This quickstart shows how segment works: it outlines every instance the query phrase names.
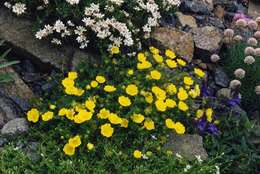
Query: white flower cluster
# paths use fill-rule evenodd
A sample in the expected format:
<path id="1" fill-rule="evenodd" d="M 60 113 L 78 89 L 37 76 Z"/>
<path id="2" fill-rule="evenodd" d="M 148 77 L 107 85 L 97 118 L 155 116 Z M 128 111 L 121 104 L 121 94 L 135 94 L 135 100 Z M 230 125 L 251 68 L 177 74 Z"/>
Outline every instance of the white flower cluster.
<path id="1" fill-rule="evenodd" d="M 67 0 L 65 1 L 72 5 L 80 4 L 79 3 L 79 1 L 81 0 Z"/>
<path id="2" fill-rule="evenodd" d="M 137 47 L 141 47 L 140 41 L 143 37 L 145 38 L 149 37 L 154 27 L 159 26 L 159 22 L 161 17 L 161 11 L 172 9 L 180 4 L 180 0 L 136 0 L 132 1 L 128 0 L 109 0 L 98 3 L 94 1 L 84 8 L 84 15 L 82 19 L 70 20 L 64 20 L 63 16 L 57 16 L 58 20 L 56 22 L 47 24 L 36 33 L 35 37 L 39 39 L 52 38 L 51 42 L 60 45 L 64 39 L 72 39 L 76 41 L 82 49 L 87 47 L 93 33 L 100 40 L 105 40 L 109 48 L 113 45 L 119 46 L 125 46 L 129 47 L 135 44 Z M 25 4 L 18 3 L 13 6 L 9 3 L 5 3 L 5 6 L 12 9 L 16 14 L 21 14 L 25 12 L 26 8 Z M 48 0 L 42 0 L 39 6 L 44 6 L 44 9 L 53 8 L 54 4 Z M 80 3 L 80 0 L 67 0 L 65 1 L 71 5 L 76 5 Z M 123 4 L 128 5 L 130 1 L 129 11 L 125 11 Z M 130 14 L 134 11 L 134 15 Z M 139 16 L 135 14 L 141 14 Z"/>
<path id="3" fill-rule="evenodd" d="M 4 6 L 12 10 L 12 12 L 19 16 L 20 15 L 24 14 L 25 13 L 27 8 L 26 5 L 26 4 L 18 2 L 19 3 L 16 3 L 13 5 L 10 3 L 6 1 L 4 4 Z"/>

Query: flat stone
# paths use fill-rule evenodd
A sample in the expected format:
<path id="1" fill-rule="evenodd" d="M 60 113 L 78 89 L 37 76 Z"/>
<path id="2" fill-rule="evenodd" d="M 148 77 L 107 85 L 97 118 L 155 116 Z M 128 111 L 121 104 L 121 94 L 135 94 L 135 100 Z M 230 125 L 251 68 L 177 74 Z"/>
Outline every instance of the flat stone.
<path id="1" fill-rule="evenodd" d="M 206 26 L 204 27 L 196 28 L 192 29 L 193 36 L 195 44 L 195 56 L 196 54 L 197 58 L 201 58 L 205 60 L 206 62 L 210 62 L 210 60 L 209 59 L 211 54 L 216 53 L 219 51 L 222 45 L 222 40 L 223 38 L 222 33 L 218 28 L 211 26 Z"/>
<path id="2" fill-rule="evenodd" d="M 195 18 L 193 16 L 189 15 L 184 15 L 184 14 L 180 12 L 176 12 L 176 17 L 177 15 L 178 20 L 180 23 L 182 27 L 188 26 L 192 28 L 197 28 L 197 24 Z"/>
<path id="3" fill-rule="evenodd" d="M 229 86 L 230 79 L 229 78 L 225 72 L 224 72 L 223 68 L 219 68 L 221 67 L 217 68 L 216 67 L 215 74 L 215 83 L 221 87 L 222 87 L 224 88 Z"/>
<path id="4" fill-rule="evenodd" d="M 194 42 L 191 34 L 186 32 L 180 31 L 178 29 L 170 27 L 158 27 L 160 28 L 156 28 L 152 34 L 152 38 L 158 41 L 165 47 L 170 49 L 174 51 L 179 55 L 185 59 L 186 61 L 191 62 L 192 58 L 193 58 L 194 48 Z"/>
<path id="5" fill-rule="evenodd" d="M 169 140 L 165 147 L 167 149 L 172 151 L 175 155 L 178 154 L 184 157 L 185 159 L 192 160 L 196 159 L 196 156 L 200 156 L 202 160 L 203 160 L 207 159 L 208 155 L 206 151 L 203 147 L 203 141 L 202 137 L 196 134 L 192 135 L 190 134 L 178 135 L 174 133 L 173 133 L 171 134 L 170 135 Z"/>
<path id="6" fill-rule="evenodd" d="M 17 54 L 22 56 L 29 57 L 37 63 L 39 64 L 39 60 L 43 64 L 47 65 L 51 65 L 61 70 L 67 70 L 70 62 L 75 51 L 75 49 L 69 46 L 64 46 L 58 47 L 50 45 L 47 41 L 42 41 L 35 38 L 35 34 L 32 30 L 33 26 L 32 22 L 26 19 L 18 18 L 13 15 L 4 7 L 0 7 L 0 38 L 5 40 L 15 48 Z M 85 53 L 87 58 L 88 53 Z"/>
<path id="7" fill-rule="evenodd" d="M 25 118 L 18 118 L 14 119 L 6 123 L 1 130 L 1 134 L 14 134 L 26 132 L 28 129 L 28 124 Z"/>

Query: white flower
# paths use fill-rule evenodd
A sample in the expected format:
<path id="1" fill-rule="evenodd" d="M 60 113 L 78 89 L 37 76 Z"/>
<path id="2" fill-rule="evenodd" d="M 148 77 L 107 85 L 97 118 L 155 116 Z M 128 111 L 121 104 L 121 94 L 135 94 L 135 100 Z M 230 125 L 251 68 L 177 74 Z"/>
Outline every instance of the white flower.
<path id="1" fill-rule="evenodd" d="M 12 7 L 12 11 L 16 14 L 19 15 L 24 14 L 27 8 L 26 9 L 26 4 L 22 3 L 17 3 Z"/>
<path id="2" fill-rule="evenodd" d="M 66 26 L 64 24 L 61 20 L 57 20 L 54 25 L 53 29 L 57 32 L 59 33 L 63 30 L 66 30 Z"/>
<path id="3" fill-rule="evenodd" d="M 185 168 L 184 167 L 184 172 L 188 172 L 188 171 L 191 167 L 191 165 L 187 164 Z"/>
<path id="4" fill-rule="evenodd" d="M 199 163 L 202 163 L 204 161 L 202 160 L 200 155 L 195 155 L 196 158 Z"/>
<path id="5" fill-rule="evenodd" d="M 10 9 L 11 7 L 12 9 L 12 5 L 8 2 L 5 2 L 4 5 L 6 7 Z"/>
<path id="6" fill-rule="evenodd" d="M 60 40 L 56 38 L 53 38 L 51 41 L 51 43 L 58 45 L 61 45 L 62 44 Z"/>
<path id="7" fill-rule="evenodd" d="M 215 166 L 216 170 L 216 174 L 220 174 L 220 170 L 219 166 Z"/>
<path id="8" fill-rule="evenodd" d="M 124 0 L 108 0 L 114 4 L 118 5 L 119 6 L 123 5 L 121 4 L 124 3 Z"/>
<path id="9" fill-rule="evenodd" d="M 81 0 L 66 0 L 68 3 L 72 5 L 79 4 L 79 1 Z"/>

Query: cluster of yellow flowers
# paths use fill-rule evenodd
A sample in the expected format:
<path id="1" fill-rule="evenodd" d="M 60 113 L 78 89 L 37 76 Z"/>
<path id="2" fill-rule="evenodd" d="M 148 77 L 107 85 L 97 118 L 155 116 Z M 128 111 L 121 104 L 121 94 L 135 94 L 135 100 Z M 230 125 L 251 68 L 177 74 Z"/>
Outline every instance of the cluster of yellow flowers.
<path id="1" fill-rule="evenodd" d="M 172 121 L 176 119 L 175 114 L 184 114 L 189 111 L 194 99 L 200 96 L 200 91 L 199 78 L 203 78 L 205 74 L 200 68 L 194 68 L 193 73 L 179 73 L 177 78 L 167 73 L 166 69 L 176 70 L 180 67 L 184 67 L 187 63 L 183 60 L 177 57 L 175 53 L 169 49 L 164 52 L 164 56 L 156 47 L 150 47 L 150 52 L 142 52 L 138 53 L 136 59 L 131 59 L 136 62 L 136 67 L 131 67 L 128 70 L 121 68 L 127 78 L 115 85 L 113 79 L 108 79 L 109 76 L 105 76 L 105 73 L 101 73 L 96 76 L 85 84 L 85 89 L 76 87 L 78 75 L 77 72 L 69 72 L 67 77 L 62 80 L 62 86 L 66 95 L 78 97 L 79 101 L 75 100 L 71 103 L 70 107 L 62 107 L 56 110 L 56 106 L 51 105 L 48 111 L 42 114 L 36 108 L 32 108 L 27 114 L 28 120 L 34 123 L 38 122 L 41 115 L 43 121 L 49 121 L 56 115 L 60 118 L 73 122 L 75 125 L 80 124 L 88 124 L 91 120 L 95 120 L 95 124 L 103 137 L 108 138 L 112 137 L 116 129 L 127 129 L 130 131 L 137 131 L 129 124 L 137 124 L 143 130 L 152 131 L 161 126 L 160 120 L 165 125 L 164 127 L 170 130 L 174 130 L 178 134 L 184 134 L 186 129 L 184 125 L 178 121 Z M 68 143 L 65 144 L 63 151 L 68 155 L 74 155 L 75 149 L 81 145 L 80 134 L 69 139 Z M 111 49 L 112 56 L 119 53 L 119 49 L 113 46 Z M 89 150 L 93 149 L 94 145 L 88 142 L 87 148 Z M 140 152 L 136 151 L 133 156 L 140 158 Z M 210 110 L 205 112 L 209 114 Z"/>

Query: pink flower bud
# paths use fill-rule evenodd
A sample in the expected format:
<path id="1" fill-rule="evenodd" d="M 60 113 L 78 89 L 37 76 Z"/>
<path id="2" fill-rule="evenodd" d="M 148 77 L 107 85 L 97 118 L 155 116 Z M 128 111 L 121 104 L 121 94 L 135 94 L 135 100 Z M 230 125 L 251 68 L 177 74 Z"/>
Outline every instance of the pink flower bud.
<path id="1" fill-rule="evenodd" d="M 248 27 L 252 30 L 256 30 L 258 25 L 256 21 L 252 20 L 251 19 L 248 23 Z"/>
<path id="2" fill-rule="evenodd" d="M 254 63 L 255 62 L 255 58 L 252 56 L 246 56 L 244 60 L 244 63 L 248 65 L 250 65 Z"/>
<path id="3" fill-rule="evenodd" d="M 227 37 L 233 37 L 234 35 L 234 30 L 232 29 L 226 29 L 224 32 L 224 36 Z"/>
<path id="4" fill-rule="evenodd" d="M 248 44 L 251 46 L 257 46 L 258 42 L 255 38 L 251 37 L 253 38 L 249 38 L 247 41 L 247 45 Z"/>
<path id="5" fill-rule="evenodd" d="M 238 19 L 235 24 L 236 24 L 237 27 L 246 27 L 247 25 L 247 21 L 244 19 Z"/>
<path id="6" fill-rule="evenodd" d="M 256 94 L 259 95 L 260 95 L 260 86 L 256 86 L 255 89 Z"/>
<path id="7" fill-rule="evenodd" d="M 255 50 L 255 54 L 256 56 L 260 56 L 260 48 L 256 48 Z"/>
<path id="8" fill-rule="evenodd" d="M 234 76 L 235 74 L 236 78 L 243 79 L 245 77 L 245 73 L 247 73 L 241 68 L 236 69 L 234 72 Z"/>
<path id="9" fill-rule="evenodd" d="M 259 40 L 260 40 L 260 31 L 256 31 L 254 34 L 254 37 Z"/>
<path id="10" fill-rule="evenodd" d="M 243 40 L 243 37 L 239 35 L 236 35 L 233 39 L 235 40 L 233 41 L 240 42 Z"/>
<path id="11" fill-rule="evenodd" d="M 238 80 L 232 80 L 230 83 L 229 87 L 232 89 L 236 89 L 240 87 L 241 86 L 241 82 Z"/>
<path id="12" fill-rule="evenodd" d="M 219 55 L 215 54 L 213 54 L 213 56 L 212 54 L 210 58 L 213 63 L 215 63 L 219 61 L 220 59 Z"/>
<path id="13" fill-rule="evenodd" d="M 255 55 L 255 49 L 252 47 L 249 47 L 245 48 L 245 52 L 244 50 L 245 54 L 246 55 Z"/>

